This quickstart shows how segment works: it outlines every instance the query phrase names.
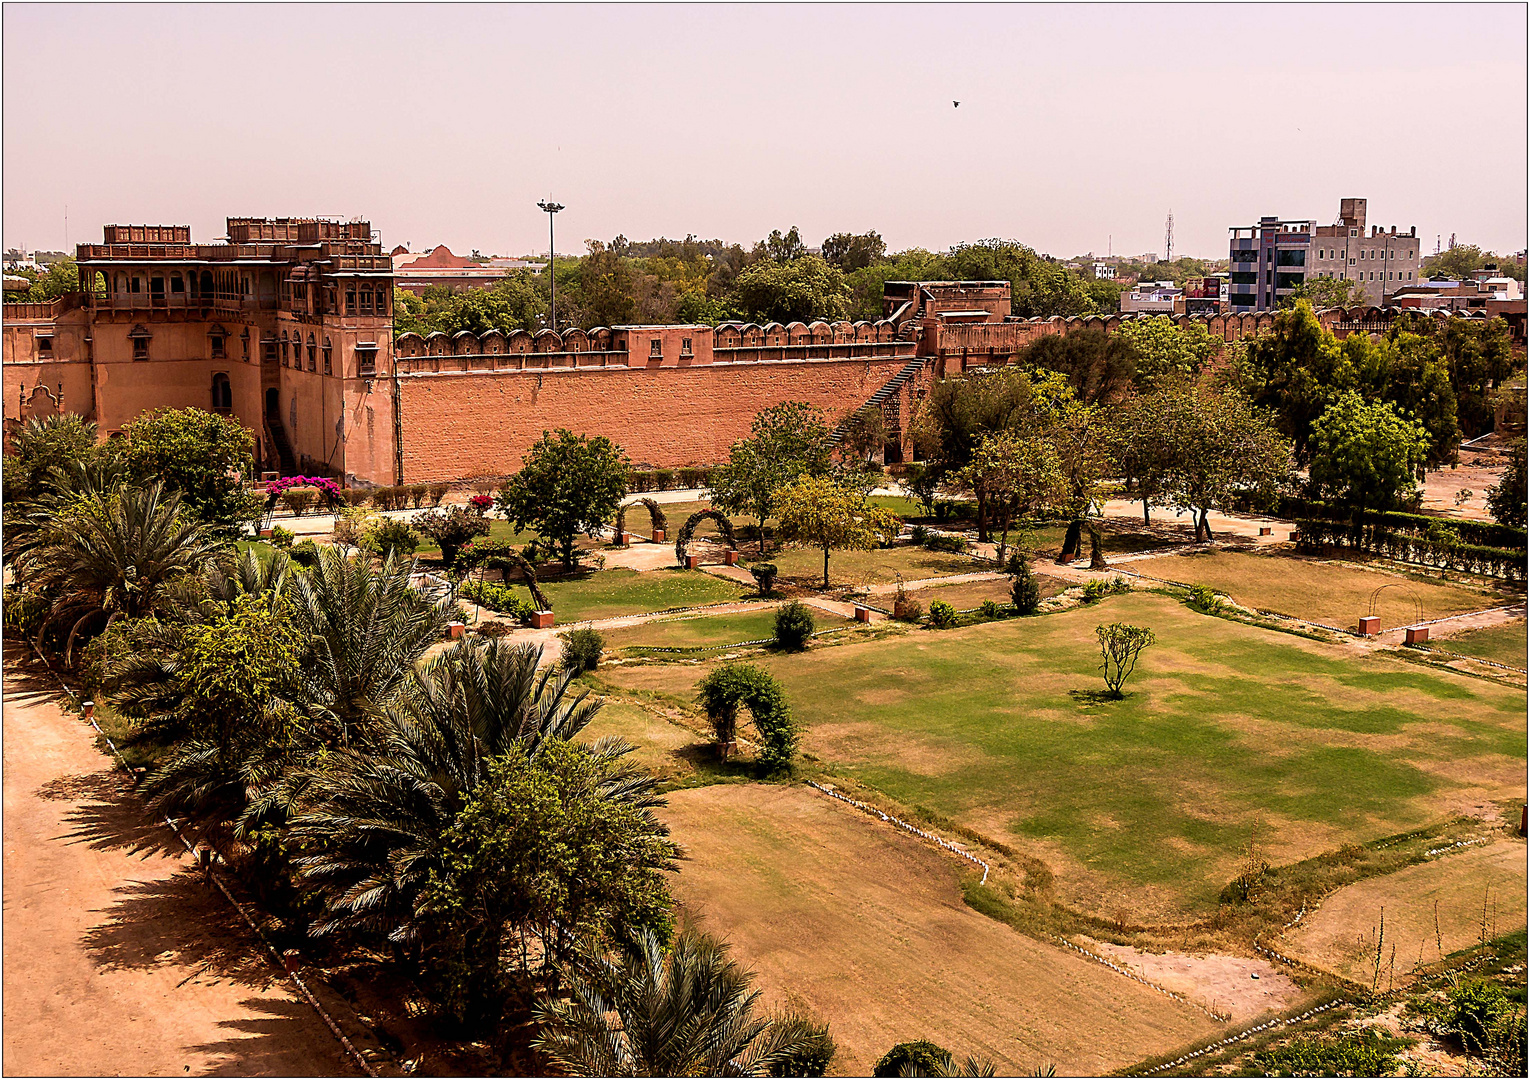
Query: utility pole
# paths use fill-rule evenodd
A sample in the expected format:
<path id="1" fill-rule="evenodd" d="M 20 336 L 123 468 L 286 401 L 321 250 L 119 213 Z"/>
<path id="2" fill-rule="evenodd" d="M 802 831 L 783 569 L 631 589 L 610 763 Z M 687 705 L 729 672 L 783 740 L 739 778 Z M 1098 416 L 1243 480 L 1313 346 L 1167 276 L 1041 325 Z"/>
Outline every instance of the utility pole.
<path id="1" fill-rule="evenodd" d="M 538 203 L 539 208 L 549 215 L 549 276 L 551 305 L 550 328 L 556 331 L 555 253 L 554 230 L 553 226 L 555 214 L 565 208 L 563 205 L 549 199 Z"/>
<path id="2" fill-rule="evenodd" d="M 1166 225 L 1165 244 L 1165 263 L 1172 262 L 1173 236 L 1174 222 L 1172 208 L 1169 212 Z"/>

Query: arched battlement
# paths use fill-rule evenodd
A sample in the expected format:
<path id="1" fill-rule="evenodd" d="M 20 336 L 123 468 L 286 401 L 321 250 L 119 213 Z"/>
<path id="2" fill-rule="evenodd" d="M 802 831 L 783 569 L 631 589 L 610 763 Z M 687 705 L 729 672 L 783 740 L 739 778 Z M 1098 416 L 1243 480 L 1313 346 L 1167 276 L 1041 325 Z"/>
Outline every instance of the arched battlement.
<path id="1" fill-rule="evenodd" d="M 452 351 L 454 355 L 471 355 L 480 353 L 479 340 L 476 334 L 467 330 L 462 330 L 452 336 Z"/>

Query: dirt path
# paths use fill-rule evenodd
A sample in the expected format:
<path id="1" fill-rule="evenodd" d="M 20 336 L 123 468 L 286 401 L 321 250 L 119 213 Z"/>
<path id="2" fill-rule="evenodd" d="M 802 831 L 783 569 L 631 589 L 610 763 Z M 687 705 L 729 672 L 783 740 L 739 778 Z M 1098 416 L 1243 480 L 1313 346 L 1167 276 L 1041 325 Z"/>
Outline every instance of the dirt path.
<path id="1" fill-rule="evenodd" d="M 7 643 L 4 654 L 4 881 L 3 1070 L 8 1075 L 355 1075 L 356 1071 L 320 1019 L 276 977 L 223 899 L 191 870 L 179 844 L 165 827 L 143 816 L 123 777 L 95 747 L 91 728 L 57 706 L 54 686 L 18 670 L 19 649 Z"/>

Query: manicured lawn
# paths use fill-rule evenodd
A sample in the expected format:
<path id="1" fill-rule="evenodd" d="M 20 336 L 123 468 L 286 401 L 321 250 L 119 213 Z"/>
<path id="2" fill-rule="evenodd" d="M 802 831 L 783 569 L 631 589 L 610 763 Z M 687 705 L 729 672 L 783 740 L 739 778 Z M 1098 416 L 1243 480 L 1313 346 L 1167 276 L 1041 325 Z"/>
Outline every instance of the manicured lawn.
<path id="1" fill-rule="evenodd" d="M 588 619 L 598 619 L 736 600 L 747 593 L 743 587 L 707 574 L 674 569 L 643 572 L 615 568 L 565 580 L 543 582 L 542 586 L 561 625 Z M 529 593 L 517 585 L 520 595 L 529 602 Z"/>
<path id="2" fill-rule="evenodd" d="M 1131 570 L 1148 576 L 1207 586 L 1228 595 L 1241 604 L 1331 626 L 1353 629 L 1361 616 L 1372 613 L 1379 614 L 1383 630 L 1431 618 L 1494 607 L 1509 602 L 1509 598 L 1460 585 L 1350 567 L 1314 559 L 1285 555 L 1266 555 L 1225 551 L 1210 551 L 1184 555 L 1171 555 L 1128 564 Z"/>
<path id="3" fill-rule="evenodd" d="M 523 545 L 536 538 L 538 534 L 530 529 L 518 533 L 513 530 L 511 523 L 501 518 L 490 518 L 490 529 L 487 539 L 498 541 L 509 541 L 518 545 Z M 421 555 L 439 555 L 440 549 L 434 540 L 422 534 L 417 551 Z M 594 542 L 586 541 L 584 547 Z"/>
<path id="4" fill-rule="evenodd" d="M 830 583 L 835 586 L 895 583 L 900 573 L 906 581 L 992 570 L 992 565 L 963 555 L 929 551 L 917 546 L 904 545 L 891 548 L 868 551 L 836 551 L 831 554 L 829 569 Z M 810 588 L 822 586 L 823 554 L 821 549 L 792 547 L 769 553 L 764 560 L 776 564 L 781 577 Z M 753 549 L 746 549 L 745 555 L 754 560 Z"/>
<path id="5" fill-rule="evenodd" d="M 241 557 L 247 552 L 253 551 L 262 564 L 268 563 L 277 549 L 272 545 L 264 541 L 254 540 L 238 540 L 234 545 L 236 552 Z"/>
<path id="6" fill-rule="evenodd" d="M 1106 554 L 1123 554 L 1165 547 L 1177 541 L 1156 533 L 1123 530 L 1110 523 L 1102 526 L 1101 547 Z M 1034 551 L 1055 556 L 1062 549 L 1067 528 L 1066 524 L 1049 523 L 1032 530 L 1030 544 Z M 1082 550 L 1086 558 L 1090 549 L 1088 535 L 1085 531 L 1081 537 Z"/>
<path id="7" fill-rule="evenodd" d="M 1050 616 L 1000 621 L 946 632 L 925 631 L 760 661 L 781 678 L 804 731 L 802 748 L 838 772 L 1042 858 L 1054 868 L 1060 899 L 1111 917 L 1110 904 L 1147 915 L 1205 914 L 1236 870 L 1252 831 L 1261 856 L 1281 865 L 1350 843 L 1403 831 L 1449 815 L 1466 800 L 1524 796 L 1524 691 L 1375 655 L 1360 656 L 1285 634 L 1195 613 L 1167 597 L 1136 593 Z M 1150 626 L 1160 641 L 1145 653 L 1123 701 L 1092 704 L 1069 693 L 1101 689 L 1094 627 L 1115 620 Z M 662 691 L 688 702 L 707 665 L 614 668 L 604 676 L 618 686 Z"/>
<path id="8" fill-rule="evenodd" d="M 1527 625 L 1524 620 L 1504 625 L 1470 631 L 1455 637 L 1438 639 L 1432 643 L 1440 649 L 1510 665 L 1522 669 L 1526 667 L 1527 653 Z"/>
<path id="9" fill-rule="evenodd" d="M 645 648 L 700 648 L 730 645 L 773 637 L 775 613 L 773 609 L 750 612 L 668 619 L 603 632 L 608 650 L 622 649 L 640 655 Z M 815 624 L 818 631 L 858 625 L 852 620 L 837 617 L 827 612 L 813 610 Z"/>

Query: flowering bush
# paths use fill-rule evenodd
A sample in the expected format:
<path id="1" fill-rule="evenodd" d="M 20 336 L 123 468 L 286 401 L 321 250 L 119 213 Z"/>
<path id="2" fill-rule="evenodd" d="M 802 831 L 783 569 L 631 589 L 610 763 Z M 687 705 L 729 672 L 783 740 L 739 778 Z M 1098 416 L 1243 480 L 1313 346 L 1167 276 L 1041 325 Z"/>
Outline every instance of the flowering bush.
<path id="1" fill-rule="evenodd" d="M 323 477 L 312 477 L 294 476 L 281 478 L 267 483 L 266 490 L 268 495 L 279 496 L 291 488 L 300 487 L 313 488 L 328 501 L 332 502 L 340 498 L 340 487 L 334 480 Z"/>
<path id="2" fill-rule="evenodd" d="M 481 493 L 473 496 L 469 500 L 469 505 L 477 512 L 481 514 L 486 512 L 493 504 L 494 501 L 491 495 Z"/>

